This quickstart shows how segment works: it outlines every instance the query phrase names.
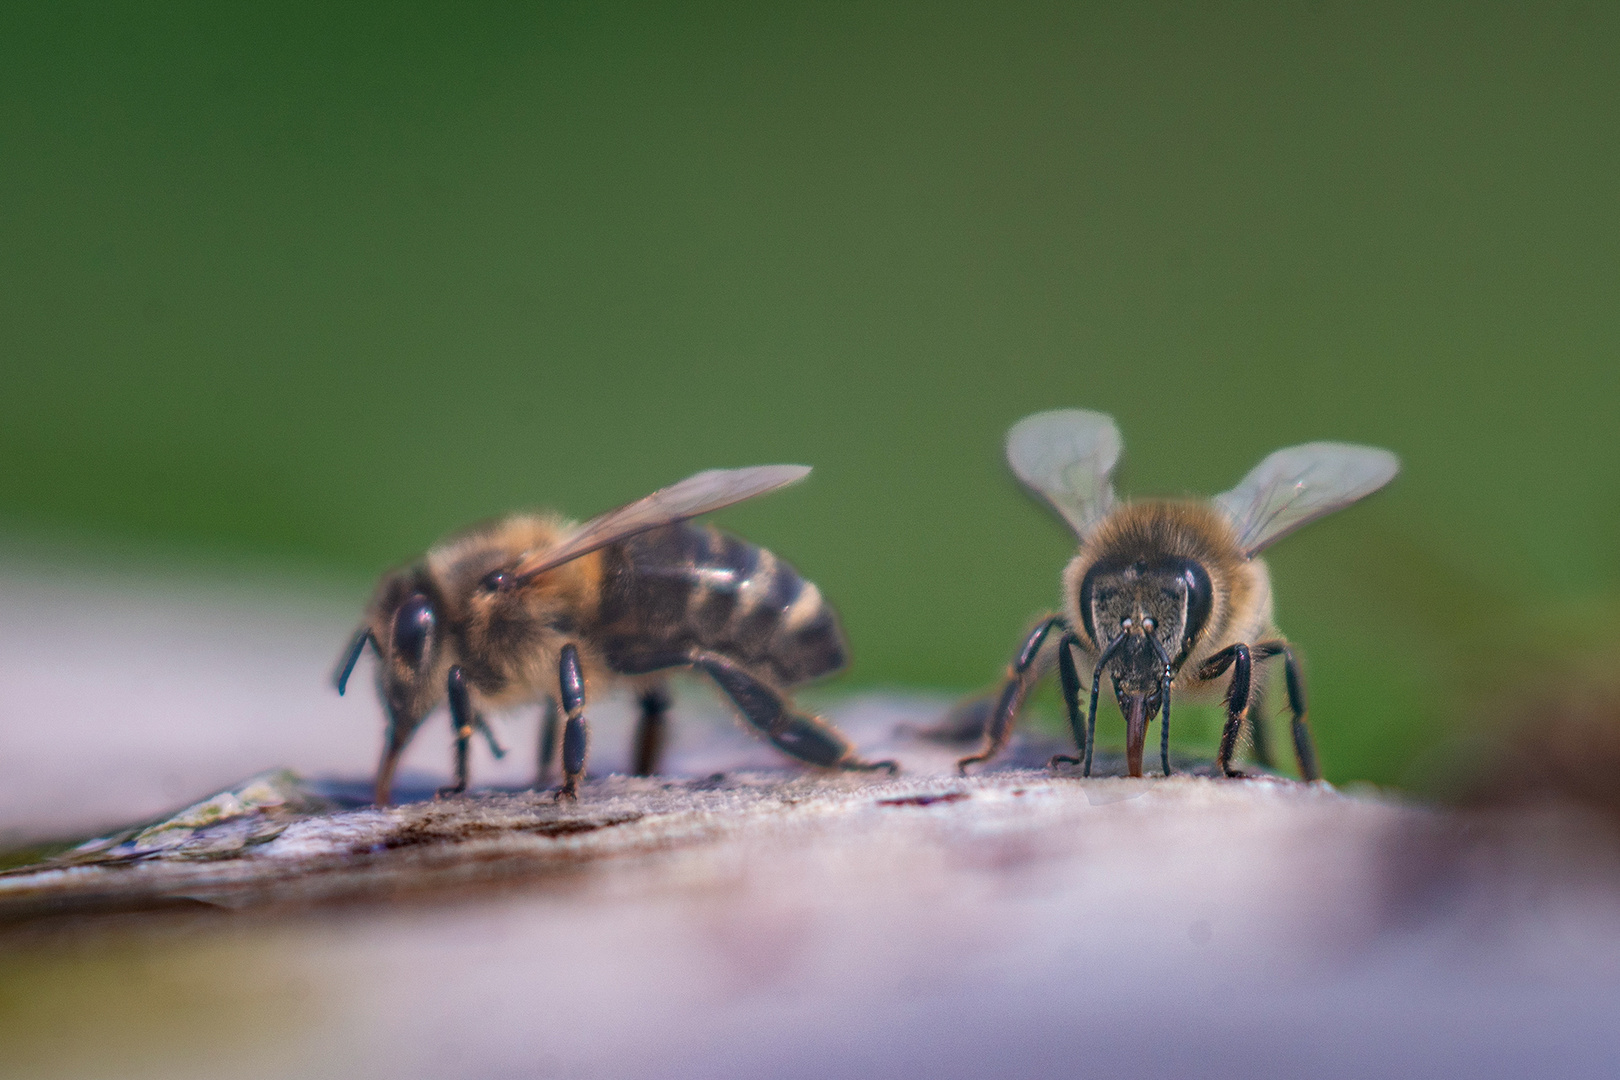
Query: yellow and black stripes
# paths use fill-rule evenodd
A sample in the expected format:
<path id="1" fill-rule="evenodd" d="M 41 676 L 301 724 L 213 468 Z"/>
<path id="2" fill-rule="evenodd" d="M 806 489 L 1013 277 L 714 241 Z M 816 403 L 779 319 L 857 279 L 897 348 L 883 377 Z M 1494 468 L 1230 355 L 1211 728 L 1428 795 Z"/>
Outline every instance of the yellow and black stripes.
<path id="1" fill-rule="evenodd" d="M 655 650 L 702 651 L 723 655 L 763 674 L 779 686 L 792 686 L 842 668 L 847 658 L 838 620 L 814 584 L 803 579 L 792 566 L 764 549 L 710 527 L 683 523 L 643 533 L 605 551 L 600 613 L 604 650 L 611 665 L 621 672 L 634 654 Z"/>

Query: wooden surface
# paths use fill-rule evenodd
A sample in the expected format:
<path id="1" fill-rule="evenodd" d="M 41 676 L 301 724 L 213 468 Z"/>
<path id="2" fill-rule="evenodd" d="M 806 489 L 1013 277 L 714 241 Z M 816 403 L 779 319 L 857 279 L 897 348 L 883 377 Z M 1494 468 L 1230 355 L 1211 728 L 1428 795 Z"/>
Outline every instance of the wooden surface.
<path id="1" fill-rule="evenodd" d="M 381 810 L 362 807 L 379 721 L 368 695 L 337 700 L 321 681 L 346 628 L 335 618 L 239 613 L 166 595 L 151 603 L 90 588 L 58 608 L 11 585 L 10 600 L 45 605 L 1 628 L 0 675 L 24 722 L 0 729 L 0 830 L 20 841 L 99 832 L 108 842 L 48 866 L 0 875 L 0 1074 L 23 1077 L 866 1077 L 1613 1077 L 1620 1044 L 1620 845 L 1609 823 L 1563 807 L 1450 813 L 1378 793 L 1269 781 L 1079 779 L 1038 768 L 1054 747 L 1026 737 L 992 773 L 964 780 L 950 772 L 957 750 L 905 737 L 901 726 L 937 719 L 946 701 L 912 694 L 832 700 L 827 710 L 872 756 L 898 755 L 908 770 L 901 778 L 809 776 L 792 770 L 702 695 L 680 687 L 668 779 L 622 778 L 628 718 L 622 701 L 592 704 L 594 778 L 576 806 L 517 790 L 532 762 L 532 717 L 503 718 L 500 733 L 517 748 L 505 763 L 475 756 L 475 779 L 514 788 Z M 442 780 L 448 747 L 435 724 L 415 751 L 404 794 L 425 796 Z M 306 779 L 240 780 L 277 763 L 295 767 Z M 1337 724 L 1357 721 L 1343 703 L 1323 703 Z"/>
<path id="2" fill-rule="evenodd" d="M 1311 784 L 1198 778 L 1078 780 L 1020 768 L 977 777 L 819 778 L 760 773 L 674 782 L 604 778 L 571 807 L 543 795 L 498 793 L 394 808 L 260 814 L 259 826 L 215 822 L 136 858 L 114 846 L 94 862 L 0 877 L 0 957 L 1 1030 L 18 1075 L 559 1077 L 772 1076 L 1604 1076 L 1620 1053 L 1620 869 L 1598 826 L 1564 812 L 1463 817 Z"/>

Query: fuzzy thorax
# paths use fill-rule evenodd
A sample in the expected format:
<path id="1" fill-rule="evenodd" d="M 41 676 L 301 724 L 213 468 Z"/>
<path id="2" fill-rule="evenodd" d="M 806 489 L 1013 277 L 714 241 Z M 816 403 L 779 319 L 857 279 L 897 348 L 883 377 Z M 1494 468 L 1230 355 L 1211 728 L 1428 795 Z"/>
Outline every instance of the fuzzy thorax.
<path id="1" fill-rule="evenodd" d="M 525 703 L 555 692 L 558 652 L 578 626 L 594 618 L 602 560 L 594 553 L 566 563 L 515 588 L 496 588 L 496 576 L 528 555 L 547 550 L 570 532 L 573 523 L 556 516 L 517 515 L 475 527 L 437 544 L 420 562 L 385 576 L 368 611 L 368 624 L 380 647 L 379 689 L 406 733 L 444 701 L 447 672 L 459 664 L 478 703 L 494 708 Z M 432 604 L 432 624 L 420 656 L 412 658 L 398 654 L 395 623 L 403 598 L 421 594 Z M 609 678 L 608 670 L 588 649 L 581 648 L 587 679 Z"/>
<path id="2" fill-rule="evenodd" d="M 1093 663 L 1107 641 L 1095 641 L 1088 630 L 1096 611 L 1082 611 L 1082 589 L 1090 571 L 1117 568 L 1126 573 L 1133 567 L 1154 567 L 1179 559 L 1198 565 L 1208 575 L 1210 607 L 1188 642 L 1166 640 L 1165 645 L 1181 673 L 1191 673 L 1203 659 L 1234 641 L 1254 642 L 1271 629 L 1271 596 L 1267 569 L 1260 559 L 1244 559 L 1231 523 L 1219 510 L 1201 501 L 1150 501 L 1120 504 L 1086 537 L 1063 573 L 1063 611 Z"/>
<path id="3" fill-rule="evenodd" d="M 513 587 L 495 587 L 495 578 L 527 558 L 545 552 L 573 531 L 573 523 L 557 516 L 512 516 L 446 542 L 430 552 L 425 562 L 442 591 L 448 622 L 454 632 L 451 646 L 478 699 L 493 708 L 529 703 L 556 692 L 558 658 L 564 643 L 577 644 L 588 681 L 608 680 L 611 673 L 581 638 L 581 630 L 596 619 L 602 571 L 601 553 L 590 553 L 549 570 Z"/>

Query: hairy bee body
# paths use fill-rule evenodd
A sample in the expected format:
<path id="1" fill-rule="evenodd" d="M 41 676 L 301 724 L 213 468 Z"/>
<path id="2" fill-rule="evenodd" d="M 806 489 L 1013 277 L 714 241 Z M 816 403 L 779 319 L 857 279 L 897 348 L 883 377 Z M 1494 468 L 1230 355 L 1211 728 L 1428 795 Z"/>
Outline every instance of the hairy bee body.
<path id="1" fill-rule="evenodd" d="M 1171 696 L 1209 697 L 1224 682 L 1225 719 L 1217 762 L 1221 774 L 1236 776 L 1231 762 L 1241 733 L 1247 729 L 1261 764 L 1270 764 L 1260 716 L 1263 685 L 1254 669 L 1271 658 L 1282 657 L 1296 754 L 1303 779 L 1319 778 L 1308 722 L 1303 676 L 1293 651 L 1273 626 L 1271 584 L 1261 550 L 1306 524 L 1369 495 L 1392 480 L 1400 468 L 1394 454 L 1375 448 L 1325 441 L 1276 450 L 1246 475 L 1238 486 L 1209 500 L 1118 502 L 1110 479 L 1123 444 L 1111 417 L 1085 410 L 1054 410 L 1026 417 L 1007 432 L 1007 460 L 1020 480 L 1047 501 L 1073 529 L 1080 546 L 1062 574 L 1062 613 L 1045 616 L 1028 635 L 994 700 L 959 708 L 939 730 L 948 737 L 982 718 L 983 750 L 958 762 L 961 769 L 991 759 L 1004 747 L 1029 688 L 1056 662 L 1071 728 L 1083 757 L 1056 756 L 1052 763 L 1080 764 L 1089 776 L 1099 692 L 1110 683 L 1126 723 L 1126 763 L 1129 774 L 1140 777 L 1146 726 L 1160 716 L 1160 761 L 1165 775 L 1170 773 L 1169 730 Z"/>
<path id="2" fill-rule="evenodd" d="M 603 550 L 596 622 L 587 636 L 599 642 L 609 668 L 630 673 L 644 667 L 650 654 L 702 650 L 728 656 L 769 677 L 778 687 L 789 688 L 838 671 L 847 664 L 847 651 L 837 617 L 815 586 L 771 551 L 714 528 L 683 523 L 644 533 Z"/>
<path id="3" fill-rule="evenodd" d="M 1204 502 L 1131 502 L 1116 507 L 1081 544 L 1062 574 L 1063 609 L 1084 656 L 1094 665 L 1105 647 L 1121 632 L 1125 619 L 1153 618 L 1155 634 L 1175 670 L 1172 689 L 1188 691 L 1196 700 L 1207 695 L 1216 683 L 1197 677 L 1198 668 L 1213 655 L 1235 643 L 1259 641 L 1274 636 L 1270 575 L 1262 558 L 1244 559 L 1231 524 Z M 1131 692 L 1153 690 L 1133 674 L 1153 668 L 1147 657 L 1150 645 L 1127 638 L 1108 671 L 1118 685 Z M 1183 612 L 1178 592 L 1163 589 L 1164 578 L 1190 575 L 1195 578 Z M 1099 581 L 1113 586 L 1108 596 L 1100 596 Z"/>
<path id="4" fill-rule="evenodd" d="M 658 528 L 610 545 L 509 588 L 504 584 L 506 571 L 524 557 L 539 552 L 575 526 L 559 519 L 516 515 L 458 538 L 432 551 L 400 580 L 385 583 L 376 610 L 392 610 L 396 593 L 416 588 L 435 599 L 449 647 L 440 665 L 459 664 L 470 686 L 490 707 L 501 708 L 537 701 L 551 693 L 562 646 L 575 643 L 588 684 L 608 684 L 621 677 L 646 674 L 658 659 L 701 651 L 727 656 L 785 689 L 840 670 L 848 661 L 840 624 L 814 584 L 768 550 L 714 528 L 684 522 Z M 439 696 L 414 704 L 425 713 Z"/>
<path id="5" fill-rule="evenodd" d="M 470 529 L 437 545 L 415 564 L 384 577 L 337 674 L 340 692 L 366 643 L 378 652 L 377 683 L 389 719 L 388 738 L 378 776 L 378 802 L 386 801 L 399 754 L 426 716 L 448 699 L 457 740 L 457 791 L 466 786 L 467 741 L 480 727 L 496 749 L 481 712 L 542 702 L 550 719 L 542 745 L 542 780 L 548 767 L 558 706 L 568 719 L 561 738 L 566 794 L 572 794 L 583 774 L 587 735 L 582 709 L 586 698 L 624 681 L 643 693 L 636 754 L 637 772 L 656 772 L 666 702 L 659 674 L 675 668 L 693 668 L 711 677 L 757 731 L 788 754 L 815 766 L 844 769 L 873 769 L 830 724 L 792 709 L 784 691 L 845 667 L 848 653 L 837 617 L 814 585 L 769 550 L 686 517 L 799 479 L 808 469 L 762 467 L 705 473 L 581 525 L 554 516 L 517 515 Z"/>

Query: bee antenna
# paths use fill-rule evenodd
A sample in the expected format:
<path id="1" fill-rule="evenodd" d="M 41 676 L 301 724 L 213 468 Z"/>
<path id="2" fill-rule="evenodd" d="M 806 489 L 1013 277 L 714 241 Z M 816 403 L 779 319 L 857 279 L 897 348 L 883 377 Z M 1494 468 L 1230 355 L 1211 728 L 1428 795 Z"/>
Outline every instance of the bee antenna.
<path id="1" fill-rule="evenodd" d="M 355 634 L 342 656 L 340 664 L 334 675 L 333 682 L 340 696 L 345 693 L 347 683 L 356 665 L 365 646 L 369 643 L 380 656 L 380 649 L 369 627 L 362 627 Z"/>

